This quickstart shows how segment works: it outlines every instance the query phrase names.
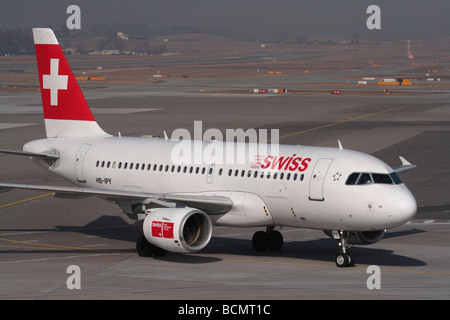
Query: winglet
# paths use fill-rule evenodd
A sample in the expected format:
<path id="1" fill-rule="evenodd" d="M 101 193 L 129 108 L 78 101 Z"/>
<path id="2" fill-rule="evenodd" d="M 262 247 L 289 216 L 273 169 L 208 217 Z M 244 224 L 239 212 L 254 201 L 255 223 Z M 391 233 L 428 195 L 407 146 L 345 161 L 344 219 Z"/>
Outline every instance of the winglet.
<path id="1" fill-rule="evenodd" d="M 399 156 L 399 157 L 401 161 L 403 166 L 410 165 L 411 165 L 411 163 L 401 156 Z"/>
<path id="2" fill-rule="evenodd" d="M 402 164 L 401 166 L 393 167 L 394 171 L 397 172 L 401 172 L 412 169 L 416 168 L 417 166 L 412 164 L 404 158 L 401 156 L 399 156 L 400 159 Z"/>

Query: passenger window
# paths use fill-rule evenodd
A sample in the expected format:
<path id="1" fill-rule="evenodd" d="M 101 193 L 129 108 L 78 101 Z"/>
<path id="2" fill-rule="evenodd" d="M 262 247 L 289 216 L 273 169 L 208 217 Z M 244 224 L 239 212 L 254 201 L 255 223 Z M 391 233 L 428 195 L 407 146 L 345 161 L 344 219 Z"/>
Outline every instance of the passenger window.
<path id="1" fill-rule="evenodd" d="M 98 160 L 96 163 L 96 167 L 98 167 L 100 162 Z"/>
<path id="2" fill-rule="evenodd" d="M 121 169 L 122 165 L 122 162 L 119 162 L 118 167 L 118 169 Z"/>
<path id="3" fill-rule="evenodd" d="M 231 176 L 232 174 L 232 169 L 229 169 L 228 175 Z"/>
<path id="4" fill-rule="evenodd" d="M 128 169 L 127 168 L 128 163 L 126 161 L 124 164 L 124 169 Z"/>
<path id="5" fill-rule="evenodd" d="M 369 184 L 373 183 L 370 173 L 361 173 L 361 174 L 358 180 L 357 184 L 360 185 Z"/>
<path id="6" fill-rule="evenodd" d="M 221 177 L 223 170 L 221 167 L 219 170 L 219 174 Z"/>

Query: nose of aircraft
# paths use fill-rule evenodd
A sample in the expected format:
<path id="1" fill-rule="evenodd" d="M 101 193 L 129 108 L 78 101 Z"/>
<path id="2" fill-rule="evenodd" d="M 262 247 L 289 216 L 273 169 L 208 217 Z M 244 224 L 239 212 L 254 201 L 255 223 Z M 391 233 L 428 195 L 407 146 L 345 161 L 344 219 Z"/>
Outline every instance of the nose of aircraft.
<path id="1" fill-rule="evenodd" d="M 400 225 L 405 223 L 411 220 L 415 216 L 417 209 L 417 204 L 415 199 L 411 192 L 405 187 L 390 196 L 387 203 L 388 205 L 390 217 L 392 218 L 396 225 Z"/>

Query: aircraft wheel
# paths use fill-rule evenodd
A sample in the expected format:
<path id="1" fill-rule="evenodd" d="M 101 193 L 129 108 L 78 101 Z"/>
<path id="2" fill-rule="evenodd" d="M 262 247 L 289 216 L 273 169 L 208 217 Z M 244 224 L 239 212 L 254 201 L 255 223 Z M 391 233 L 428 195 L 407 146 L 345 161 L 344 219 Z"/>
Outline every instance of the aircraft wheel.
<path id="1" fill-rule="evenodd" d="M 136 249 L 139 256 L 144 257 L 149 257 L 153 255 L 154 247 L 151 243 L 149 243 L 145 237 L 146 236 L 140 236 L 137 241 L 136 244 Z"/>
<path id="2" fill-rule="evenodd" d="M 355 260 L 353 256 L 346 253 L 341 252 L 336 255 L 336 257 L 335 262 L 338 267 L 342 267 L 342 268 L 346 267 L 350 267 L 354 266 L 355 262 Z"/>
<path id="3" fill-rule="evenodd" d="M 154 257 L 162 257 L 166 255 L 167 254 L 167 250 L 160 248 L 161 247 L 154 246 L 154 248 L 153 253 Z"/>
<path id="4" fill-rule="evenodd" d="M 282 235 L 279 231 L 275 230 L 269 234 L 270 241 L 269 245 L 269 249 L 272 251 L 279 251 L 282 249 L 284 240 Z"/>
<path id="5" fill-rule="evenodd" d="M 347 253 L 347 254 L 349 257 L 349 263 L 348 267 L 353 267 L 355 264 L 355 259 L 353 255 Z"/>
<path id="6" fill-rule="evenodd" d="M 266 232 L 262 231 L 257 231 L 253 236 L 252 240 L 252 244 L 255 251 L 259 252 L 263 252 L 267 250 L 269 247 L 270 241 L 269 236 Z"/>
<path id="7" fill-rule="evenodd" d="M 338 253 L 336 256 L 335 262 L 338 267 L 347 267 L 349 263 L 349 259 L 347 255 L 346 254 L 341 252 L 342 253 Z"/>

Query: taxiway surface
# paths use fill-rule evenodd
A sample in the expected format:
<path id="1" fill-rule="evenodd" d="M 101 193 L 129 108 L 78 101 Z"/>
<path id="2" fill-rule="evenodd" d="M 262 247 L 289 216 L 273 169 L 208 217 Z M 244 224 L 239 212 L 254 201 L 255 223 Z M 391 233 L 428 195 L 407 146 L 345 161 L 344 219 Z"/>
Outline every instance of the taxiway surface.
<path id="1" fill-rule="evenodd" d="M 255 253 L 251 247 L 252 228 L 215 228 L 212 241 L 206 249 L 194 254 L 169 254 L 163 258 L 140 258 L 135 252 L 136 235 L 129 220 L 115 205 L 93 197 L 80 200 L 53 199 L 49 193 L 15 190 L 0 195 L 0 299 L 303 299 L 450 299 L 450 208 L 449 204 L 450 172 L 450 97 L 449 93 L 410 95 L 360 95 L 298 94 L 268 95 L 199 93 L 200 89 L 230 89 L 269 86 L 279 80 L 260 78 L 256 79 L 171 79 L 152 85 L 109 85 L 84 91 L 98 123 L 109 133 L 136 136 L 169 134 L 178 127 L 193 130 L 193 121 L 203 120 L 203 128 L 234 129 L 263 128 L 280 130 L 280 143 L 326 146 L 337 146 L 338 138 L 344 147 L 372 154 L 393 166 L 401 164 L 397 156 L 402 156 L 419 167 L 400 176 L 414 194 L 419 206 L 418 214 L 410 223 L 388 231 L 384 240 L 370 246 L 356 246 L 351 249 L 357 260 L 355 268 L 337 269 L 334 262 L 337 244 L 318 230 L 285 228 L 281 230 L 285 240 L 283 251 L 276 253 Z M 45 136 L 39 93 L 0 94 L 0 147 L 6 149 L 21 149 L 24 143 Z M 0 155 L 0 181 L 7 182 L 63 185 L 67 183 L 37 167 L 25 157 Z M 81 271 L 81 290 L 69 290 L 66 284 L 69 265 L 78 265 Z M 367 269 L 372 264 L 381 268 L 381 289 L 369 290 Z M 304 79 L 284 78 L 298 84 Z"/>

